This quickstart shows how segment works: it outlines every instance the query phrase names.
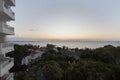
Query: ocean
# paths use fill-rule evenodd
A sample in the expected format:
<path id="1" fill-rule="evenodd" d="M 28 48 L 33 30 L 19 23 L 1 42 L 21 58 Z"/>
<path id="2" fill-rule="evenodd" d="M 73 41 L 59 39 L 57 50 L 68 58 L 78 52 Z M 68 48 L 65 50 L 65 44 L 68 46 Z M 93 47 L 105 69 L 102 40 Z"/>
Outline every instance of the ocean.
<path id="1" fill-rule="evenodd" d="M 77 48 L 81 49 L 86 48 L 91 48 L 92 49 L 105 46 L 106 45 L 111 45 L 116 46 L 114 47 L 120 46 L 120 41 L 13 41 L 14 44 L 18 44 L 22 45 L 27 44 L 38 45 L 42 47 L 44 47 L 48 44 L 53 44 L 60 47 L 65 46 L 71 48 Z"/>

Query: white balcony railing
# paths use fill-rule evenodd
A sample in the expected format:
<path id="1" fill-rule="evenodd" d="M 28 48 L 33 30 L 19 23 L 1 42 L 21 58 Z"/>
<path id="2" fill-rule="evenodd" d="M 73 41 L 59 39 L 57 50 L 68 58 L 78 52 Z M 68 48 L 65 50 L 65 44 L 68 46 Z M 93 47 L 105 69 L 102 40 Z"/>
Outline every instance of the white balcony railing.
<path id="1" fill-rule="evenodd" d="M 1 61 L 0 62 L 0 77 L 2 77 L 4 75 L 13 67 L 14 63 L 14 59 L 10 58 L 5 58 L 5 60 Z"/>
<path id="2" fill-rule="evenodd" d="M 13 77 L 14 79 L 14 74 L 12 73 L 8 73 L 6 74 L 3 76 L 2 76 L 0 80 L 14 80 Z"/>
<path id="3" fill-rule="evenodd" d="M 6 58 L 6 62 L 5 60 L 4 63 L 1 64 L 1 68 L 3 68 L 12 62 L 14 62 L 14 59 L 12 58 Z"/>
<path id="4" fill-rule="evenodd" d="M 14 74 L 12 73 L 10 73 L 6 79 L 7 80 L 13 80 L 14 78 Z"/>
<path id="5" fill-rule="evenodd" d="M 3 0 L 2 1 L 1 3 L 0 1 L 0 14 L 1 18 L 0 16 L 0 21 L 6 21 L 15 20 L 15 15 L 13 11 L 12 11 L 10 6 Z"/>
<path id="6" fill-rule="evenodd" d="M 1 25 L 0 29 L 0 33 L 8 35 L 14 35 L 14 28 L 10 26 L 3 22 L 0 22 L 0 27 Z"/>
<path id="7" fill-rule="evenodd" d="M 5 54 L 14 50 L 13 45 L 15 44 L 9 43 L 0 43 L 0 52 L 1 54 Z"/>
<path id="8" fill-rule="evenodd" d="M 3 7 L 5 12 L 14 20 L 15 19 L 15 15 L 13 11 L 12 11 L 10 6 L 7 6 L 9 5 L 5 2 L 2 3 L 4 3 Z"/>

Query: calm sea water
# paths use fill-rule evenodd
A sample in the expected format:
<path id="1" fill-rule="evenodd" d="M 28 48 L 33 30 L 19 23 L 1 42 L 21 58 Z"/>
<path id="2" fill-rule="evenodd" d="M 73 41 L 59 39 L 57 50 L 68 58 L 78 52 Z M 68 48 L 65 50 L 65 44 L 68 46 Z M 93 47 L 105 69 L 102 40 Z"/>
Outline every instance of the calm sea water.
<path id="1" fill-rule="evenodd" d="M 65 46 L 69 47 L 70 48 L 95 48 L 102 47 L 106 45 L 120 46 L 120 41 L 14 41 L 13 43 L 22 45 L 25 44 L 39 45 L 42 47 L 46 46 L 46 44 L 53 44 L 60 47 Z"/>

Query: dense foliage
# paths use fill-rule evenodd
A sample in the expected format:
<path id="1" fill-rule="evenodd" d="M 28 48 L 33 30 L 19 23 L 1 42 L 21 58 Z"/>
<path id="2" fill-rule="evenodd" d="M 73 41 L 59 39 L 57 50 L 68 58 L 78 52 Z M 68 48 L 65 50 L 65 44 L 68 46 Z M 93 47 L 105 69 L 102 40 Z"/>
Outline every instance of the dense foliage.
<path id="1" fill-rule="evenodd" d="M 83 53 L 82 52 L 80 57 L 83 59 L 88 59 L 89 60 L 90 59 L 96 61 L 100 61 L 105 63 L 116 64 L 120 64 L 120 47 L 115 47 L 111 45 L 108 45 L 100 48 L 94 49 L 85 49 L 84 48 Z"/>
<path id="2" fill-rule="evenodd" d="M 107 46 L 95 49 L 83 49 L 79 51 L 82 51 L 79 60 L 76 60 L 74 57 L 61 54 L 56 53 L 53 51 L 49 51 L 43 54 L 43 56 L 35 61 L 32 62 L 29 66 L 27 70 L 23 72 L 22 71 L 17 73 L 15 79 L 18 80 L 120 80 L 120 75 L 119 77 L 120 71 L 120 47 L 116 47 L 109 45 L 107 45 Z M 80 50 L 79 49 L 76 50 L 78 51 Z"/>

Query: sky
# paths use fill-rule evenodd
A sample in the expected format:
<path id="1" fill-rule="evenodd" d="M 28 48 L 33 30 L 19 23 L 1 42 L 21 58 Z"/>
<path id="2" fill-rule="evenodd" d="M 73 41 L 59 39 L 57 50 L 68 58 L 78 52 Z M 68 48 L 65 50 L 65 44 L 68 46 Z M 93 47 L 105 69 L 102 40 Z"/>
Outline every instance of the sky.
<path id="1" fill-rule="evenodd" d="M 16 0 L 16 6 L 13 8 L 12 8 L 16 15 L 16 20 L 9 23 L 11 25 L 14 27 L 15 27 L 15 35 L 12 37 L 20 38 L 24 38 L 43 39 L 59 39 L 61 40 L 74 39 L 101 40 L 120 40 L 120 0 L 23 0 Z"/>

